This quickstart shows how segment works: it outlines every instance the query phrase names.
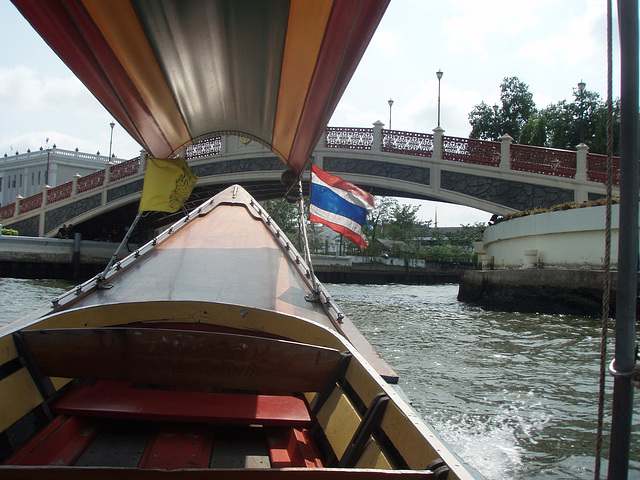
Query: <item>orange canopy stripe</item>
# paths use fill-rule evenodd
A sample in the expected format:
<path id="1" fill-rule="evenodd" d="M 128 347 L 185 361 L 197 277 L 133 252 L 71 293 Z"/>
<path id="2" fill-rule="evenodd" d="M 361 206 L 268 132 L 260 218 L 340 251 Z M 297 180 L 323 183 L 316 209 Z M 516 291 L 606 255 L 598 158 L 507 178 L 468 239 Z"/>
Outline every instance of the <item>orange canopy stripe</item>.
<path id="1" fill-rule="evenodd" d="M 296 175 L 303 171 L 390 0 L 109 0 L 49 0 L 42 2 L 11 0 L 24 17 L 121 125 L 151 156 L 167 158 L 175 155 L 194 141 L 227 132 L 251 136 L 268 145 Z"/>

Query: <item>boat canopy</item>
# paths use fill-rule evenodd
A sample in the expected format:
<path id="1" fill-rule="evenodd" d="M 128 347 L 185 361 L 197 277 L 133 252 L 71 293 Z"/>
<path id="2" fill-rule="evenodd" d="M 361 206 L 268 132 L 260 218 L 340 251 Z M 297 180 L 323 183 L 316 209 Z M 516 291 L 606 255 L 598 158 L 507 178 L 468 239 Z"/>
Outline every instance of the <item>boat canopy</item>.
<path id="1" fill-rule="evenodd" d="M 24 17 L 130 135 L 152 156 L 166 158 L 175 155 L 193 142 L 223 133 L 234 133 L 265 143 L 296 174 L 302 172 L 368 44 L 390 0 L 85 0 L 50 0 L 46 2 L 11 0 Z"/>

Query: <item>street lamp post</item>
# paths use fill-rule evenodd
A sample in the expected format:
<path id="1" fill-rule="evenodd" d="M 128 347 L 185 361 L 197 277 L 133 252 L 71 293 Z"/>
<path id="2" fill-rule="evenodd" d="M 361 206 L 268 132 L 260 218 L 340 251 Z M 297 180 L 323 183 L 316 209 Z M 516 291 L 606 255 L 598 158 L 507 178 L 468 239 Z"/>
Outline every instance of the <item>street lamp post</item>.
<path id="1" fill-rule="evenodd" d="M 112 121 L 110 124 L 111 131 L 110 136 L 109 158 L 109 162 L 111 160 L 112 150 L 113 131 L 114 127 L 115 127 L 115 123 Z"/>
<path id="2" fill-rule="evenodd" d="M 441 79 L 443 75 L 443 72 L 439 69 L 436 73 L 436 74 L 438 81 L 438 94 L 437 115 L 437 127 L 440 127 L 440 98 L 441 98 L 440 94 L 441 90 L 440 89 L 441 83 Z"/>
<path id="3" fill-rule="evenodd" d="M 494 112 L 494 121 L 496 132 L 496 136 L 495 140 L 498 141 L 500 136 L 500 134 L 497 113 L 498 115 L 499 106 L 495 103 L 492 108 Z"/>
<path id="4" fill-rule="evenodd" d="M 580 101 L 581 127 L 581 143 L 584 143 L 584 92 L 586 85 L 582 80 L 578 84 L 578 88 L 580 96 Z"/>
<path id="5" fill-rule="evenodd" d="M 391 130 L 391 114 L 392 106 L 394 102 L 392 99 L 389 99 L 388 102 L 390 112 L 389 115 L 389 130 Z"/>

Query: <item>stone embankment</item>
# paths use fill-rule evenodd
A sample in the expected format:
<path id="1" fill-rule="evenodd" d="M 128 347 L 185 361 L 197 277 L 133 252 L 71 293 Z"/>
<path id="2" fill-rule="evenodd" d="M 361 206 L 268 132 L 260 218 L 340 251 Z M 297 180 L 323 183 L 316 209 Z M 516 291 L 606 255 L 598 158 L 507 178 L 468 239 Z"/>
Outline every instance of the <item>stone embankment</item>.
<path id="1" fill-rule="evenodd" d="M 602 314 L 604 248 L 605 242 L 605 207 L 591 207 L 527 216 L 499 223 L 486 229 L 482 240 L 476 243 L 479 270 L 464 272 L 460 280 L 458 300 L 479 304 L 492 309 L 513 311 L 572 314 L 598 316 Z M 611 265 L 614 270 L 611 275 L 611 312 L 615 311 L 615 306 L 618 230 L 618 205 L 614 205 L 612 211 Z"/>

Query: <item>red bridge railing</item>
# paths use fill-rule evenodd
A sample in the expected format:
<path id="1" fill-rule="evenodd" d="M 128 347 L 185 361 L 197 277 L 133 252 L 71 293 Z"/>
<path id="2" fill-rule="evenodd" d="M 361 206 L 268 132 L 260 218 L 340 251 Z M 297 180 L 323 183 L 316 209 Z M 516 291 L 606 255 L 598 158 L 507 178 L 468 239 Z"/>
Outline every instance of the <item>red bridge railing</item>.
<path id="1" fill-rule="evenodd" d="M 511 169 L 520 171 L 564 177 L 569 178 L 574 178 L 576 174 L 576 168 L 577 156 L 576 152 L 525 145 L 515 144 L 511 146 Z"/>

